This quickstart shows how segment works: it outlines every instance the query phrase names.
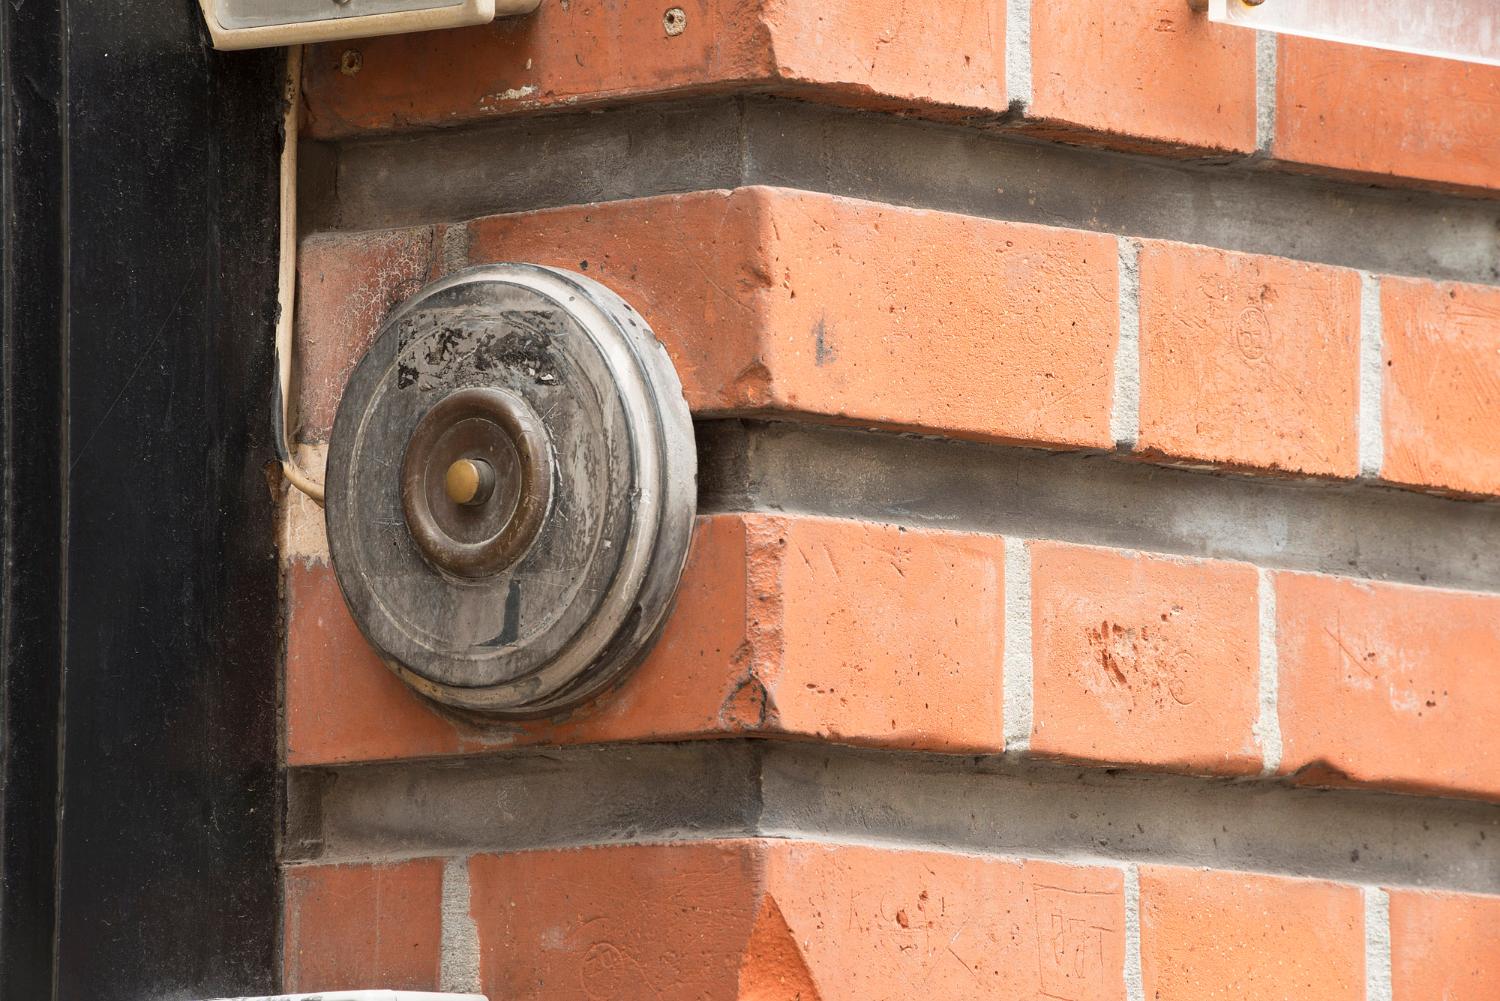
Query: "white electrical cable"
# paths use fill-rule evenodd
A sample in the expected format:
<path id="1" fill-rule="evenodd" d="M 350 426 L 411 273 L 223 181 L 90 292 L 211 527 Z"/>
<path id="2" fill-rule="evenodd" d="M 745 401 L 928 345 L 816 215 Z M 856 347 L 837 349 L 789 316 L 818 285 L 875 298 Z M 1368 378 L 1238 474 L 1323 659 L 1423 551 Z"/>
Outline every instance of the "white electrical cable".
<path id="1" fill-rule="evenodd" d="M 285 478 L 295 487 L 321 505 L 324 500 L 324 487 L 308 476 L 296 463 L 289 422 L 295 316 L 297 235 L 296 228 L 296 194 L 297 155 L 303 46 L 294 46 L 288 49 L 283 130 L 284 142 L 280 165 L 278 312 L 275 335 L 276 395 L 274 419 L 277 452 Z"/>

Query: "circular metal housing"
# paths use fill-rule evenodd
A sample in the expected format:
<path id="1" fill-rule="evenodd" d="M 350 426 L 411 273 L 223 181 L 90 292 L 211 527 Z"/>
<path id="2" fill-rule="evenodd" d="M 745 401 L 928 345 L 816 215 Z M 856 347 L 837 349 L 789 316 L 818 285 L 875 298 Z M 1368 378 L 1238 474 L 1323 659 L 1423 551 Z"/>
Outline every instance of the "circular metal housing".
<path id="1" fill-rule="evenodd" d="M 325 509 L 332 560 L 343 594 L 363 633 L 402 679 L 433 700 L 466 710 L 513 719 L 552 715 L 585 701 L 621 677 L 650 647 L 670 608 L 687 552 L 696 500 L 696 459 L 690 418 L 672 362 L 639 315 L 610 290 L 578 274 L 538 266 L 509 263 L 472 269 L 432 284 L 396 309 L 350 377 L 338 410 L 329 450 Z"/>

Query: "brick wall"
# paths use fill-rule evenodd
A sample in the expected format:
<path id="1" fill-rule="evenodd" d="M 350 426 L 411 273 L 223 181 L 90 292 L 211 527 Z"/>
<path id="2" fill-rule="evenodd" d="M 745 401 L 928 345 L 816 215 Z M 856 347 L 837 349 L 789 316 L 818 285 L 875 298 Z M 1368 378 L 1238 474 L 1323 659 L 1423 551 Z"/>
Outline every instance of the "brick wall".
<path id="1" fill-rule="evenodd" d="M 288 818 L 284 943 L 287 987 L 481 988 L 495 999 L 1015 997 L 1019 999 L 1500 998 L 1500 199 L 1500 70 L 1219 28 L 1178 2 L 961 0 L 919 9 L 893 0 L 684 0 L 685 31 L 667 33 L 662 2 L 545 0 L 535 16 L 487 27 L 310 49 L 298 325 L 303 457 L 317 466 L 347 373 L 390 307 L 431 279 L 471 264 L 520 259 L 586 271 L 637 306 L 672 354 L 699 427 L 703 501 L 678 605 L 657 648 L 624 687 L 563 719 L 495 726 L 452 717 L 407 690 L 365 645 L 340 598 L 315 507 L 289 493 L 284 508 Z"/>

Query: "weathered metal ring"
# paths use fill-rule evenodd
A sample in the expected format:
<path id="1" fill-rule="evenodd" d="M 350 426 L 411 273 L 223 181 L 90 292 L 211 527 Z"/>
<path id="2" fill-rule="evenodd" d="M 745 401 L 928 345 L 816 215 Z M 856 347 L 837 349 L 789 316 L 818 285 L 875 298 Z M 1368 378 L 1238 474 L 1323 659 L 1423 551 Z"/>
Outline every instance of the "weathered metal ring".
<path id="1" fill-rule="evenodd" d="M 509 264 L 470 269 L 430 285 L 394 310 L 349 378 L 331 435 L 326 485 L 329 546 L 337 579 L 360 630 L 400 678 L 433 701 L 506 719 L 554 715 L 601 694 L 639 662 L 662 628 L 683 569 L 696 510 L 696 460 L 691 419 L 671 360 L 639 314 L 612 292 L 584 276 L 540 266 Z M 456 472 L 454 493 L 444 488 L 449 470 Z"/>
<path id="2" fill-rule="evenodd" d="M 534 541 L 546 517 L 553 486 L 552 448 L 546 431 L 530 408 L 515 395 L 494 388 L 469 388 L 456 391 L 438 402 L 420 421 L 407 446 L 402 465 L 402 502 L 408 529 L 428 561 L 442 570 L 467 578 L 488 577 L 513 565 Z M 465 459 L 481 461 L 495 473 L 495 485 L 481 504 L 457 504 L 447 495 L 445 478 L 452 464 Z"/>

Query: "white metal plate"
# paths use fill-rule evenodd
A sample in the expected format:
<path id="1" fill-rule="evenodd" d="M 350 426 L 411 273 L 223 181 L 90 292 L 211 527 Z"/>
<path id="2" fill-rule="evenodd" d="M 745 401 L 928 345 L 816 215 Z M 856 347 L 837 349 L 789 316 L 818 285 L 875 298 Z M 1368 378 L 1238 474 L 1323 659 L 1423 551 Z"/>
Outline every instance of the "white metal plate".
<path id="1" fill-rule="evenodd" d="M 199 0 L 215 47 L 219 49 L 242 49 L 303 44 L 485 24 L 500 16 L 524 14 L 535 10 L 541 0 L 348 0 L 342 4 L 337 0 Z"/>
<path id="2" fill-rule="evenodd" d="M 1242 0 L 1209 0 L 1209 17 L 1215 21 L 1268 32 L 1287 34 L 1483 64 L 1500 65 L 1500 0 L 1264 0 L 1256 5 Z"/>
<path id="3" fill-rule="evenodd" d="M 322 0 L 215 0 L 214 11 L 220 25 L 230 30 L 264 26 L 297 24 L 334 19 L 361 17 L 439 8 L 464 7 L 465 0 Z"/>

